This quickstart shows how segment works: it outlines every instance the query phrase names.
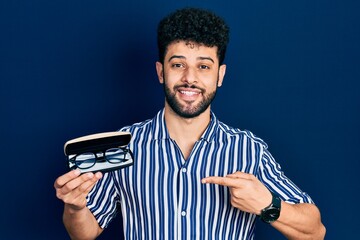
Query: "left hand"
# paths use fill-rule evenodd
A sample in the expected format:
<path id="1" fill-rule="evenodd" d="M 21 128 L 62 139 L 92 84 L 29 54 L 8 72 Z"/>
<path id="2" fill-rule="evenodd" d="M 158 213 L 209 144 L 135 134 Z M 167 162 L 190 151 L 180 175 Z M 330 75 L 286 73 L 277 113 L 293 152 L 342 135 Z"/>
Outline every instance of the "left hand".
<path id="1" fill-rule="evenodd" d="M 231 198 L 231 204 L 235 207 L 243 211 L 258 215 L 260 214 L 262 209 L 266 207 L 270 204 L 272 200 L 272 196 L 270 192 L 254 175 L 238 171 L 232 174 L 230 174 L 224 177 L 217 177 L 213 176 L 207 177 L 202 179 L 202 183 L 209 183 L 216 184 L 229 187 Z"/>

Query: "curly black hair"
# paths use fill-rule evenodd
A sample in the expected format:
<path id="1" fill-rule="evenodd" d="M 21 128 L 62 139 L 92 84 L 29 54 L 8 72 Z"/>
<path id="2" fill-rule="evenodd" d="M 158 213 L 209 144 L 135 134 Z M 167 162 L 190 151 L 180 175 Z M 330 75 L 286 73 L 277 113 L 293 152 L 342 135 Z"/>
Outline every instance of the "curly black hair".
<path id="1" fill-rule="evenodd" d="M 160 21 L 158 26 L 157 35 L 157 39 L 159 55 L 159 61 L 163 64 L 168 45 L 176 41 L 191 41 L 209 47 L 217 46 L 218 48 L 217 54 L 219 59 L 219 63 L 222 64 L 224 60 L 227 46 L 229 39 L 229 28 L 223 19 L 211 12 L 207 10 L 195 8 L 184 8 L 175 11 Z"/>

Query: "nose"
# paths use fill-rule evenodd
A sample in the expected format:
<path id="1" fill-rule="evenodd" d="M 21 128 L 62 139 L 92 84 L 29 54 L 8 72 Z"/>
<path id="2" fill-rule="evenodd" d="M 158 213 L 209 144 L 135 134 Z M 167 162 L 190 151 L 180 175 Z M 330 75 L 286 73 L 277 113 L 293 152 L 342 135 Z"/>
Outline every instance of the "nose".
<path id="1" fill-rule="evenodd" d="M 182 81 L 188 84 L 192 84 L 197 82 L 197 76 L 196 69 L 189 67 L 188 66 L 184 72 L 183 76 Z"/>

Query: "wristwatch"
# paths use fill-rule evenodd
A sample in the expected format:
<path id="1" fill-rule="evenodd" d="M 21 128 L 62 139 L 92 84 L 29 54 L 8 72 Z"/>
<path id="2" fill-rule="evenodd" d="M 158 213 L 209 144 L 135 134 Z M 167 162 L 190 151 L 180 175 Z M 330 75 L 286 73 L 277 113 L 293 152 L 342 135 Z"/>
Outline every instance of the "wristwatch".
<path id="1" fill-rule="evenodd" d="M 271 192 L 272 196 L 272 201 L 270 205 L 261 210 L 260 219 L 266 223 L 271 223 L 275 221 L 279 218 L 280 214 L 281 206 L 281 201 L 279 197 L 275 193 Z"/>

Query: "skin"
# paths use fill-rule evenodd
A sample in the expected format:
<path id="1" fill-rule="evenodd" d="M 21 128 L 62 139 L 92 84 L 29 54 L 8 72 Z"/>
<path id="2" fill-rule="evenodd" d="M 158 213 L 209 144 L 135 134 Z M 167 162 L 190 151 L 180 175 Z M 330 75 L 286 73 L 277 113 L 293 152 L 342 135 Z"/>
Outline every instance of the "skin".
<path id="1" fill-rule="evenodd" d="M 216 89 L 222 85 L 226 70 L 226 65 L 219 65 L 217 54 L 217 47 L 208 47 L 194 43 L 179 41 L 169 45 L 165 56 L 164 63 L 156 62 L 156 69 L 159 81 L 166 88 L 165 113 L 165 121 L 171 138 L 177 143 L 183 154 L 184 159 L 188 158 L 195 143 L 201 136 L 210 122 L 210 103 Z M 98 180 L 102 177 L 101 173 L 88 173 L 81 175 L 78 169 L 67 173 L 57 178 L 54 184 L 57 197 L 64 202 L 64 211 L 63 218 L 64 224 L 72 239 L 94 239 L 101 234 L 102 230 L 92 214 L 86 206 L 86 196 Z M 235 207 L 247 212 L 257 214 L 271 203 L 271 193 L 256 177 L 250 174 L 240 172 L 236 172 L 223 177 L 213 176 L 202 179 L 202 184 L 218 184 L 229 188 L 231 196 L 231 204 Z M 289 204 L 281 201 L 281 213 L 279 219 L 270 224 L 289 239 L 323 239 L 325 235 L 325 229 L 320 220 L 320 213 L 314 204 Z M 173 109 L 169 101 L 170 97 L 178 109 Z"/>
<path id="2" fill-rule="evenodd" d="M 217 47 L 211 48 L 195 44 L 190 44 L 183 41 L 173 43 L 168 46 L 164 61 L 164 65 L 157 61 L 156 68 L 158 77 L 160 84 L 165 84 L 174 96 L 182 112 L 188 114 L 196 112 L 203 101 L 216 91 L 222 84 L 226 69 L 226 65 L 219 66 L 217 54 Z M 202 112 L 191 118 L 186 118 L 182 117 L 172 109 L 167 101 L 165 101 L 165 120 L 171 138 L 176 141 L 182 152 L 185 159 L 187 159 L 195 143 L 201 136 L 207 127 L 210 121 L 210 105 Z"/>
<path id="3" fill-rule="evenodd" d="M 57 178 L 54 184 L 57 197 L 64 202 L 63 222 L 71 238 L 81 240 L 94 239 L 102 233 L 103 229 L 98 224 L 94 216 L 86 206 L 86 197 L 87 195 L 95 184 L 103 175 L 99 172 L 95 174 L 91 173 L 88 173 L 81 175 L 79 170 L 73 170 Z"/>

